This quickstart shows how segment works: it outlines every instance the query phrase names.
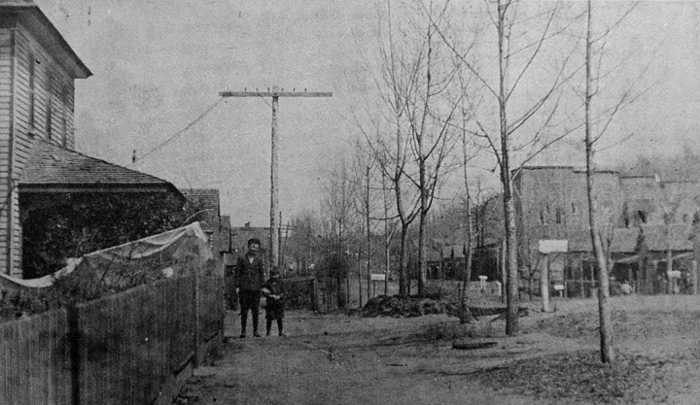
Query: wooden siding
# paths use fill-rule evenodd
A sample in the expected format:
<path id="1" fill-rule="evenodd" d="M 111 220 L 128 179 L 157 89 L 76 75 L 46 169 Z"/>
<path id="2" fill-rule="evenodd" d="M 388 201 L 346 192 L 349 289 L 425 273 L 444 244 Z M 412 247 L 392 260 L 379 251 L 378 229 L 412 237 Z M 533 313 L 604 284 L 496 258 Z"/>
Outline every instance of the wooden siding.
<path id="1" fill-rule="evenodd" d="M 74 86 L 73 80 L 23 26 L 17 26 L 15 33 L 15 63 L 14 104 L 15 108 L 13 145 L 14 162 L 12 170 L 13 182 L 18 182 L 30 153 L 35 137 L 49 139 L 47 116 L 50 104 L 51 112 L 51 136 L 50 141 L 58 145 L 72 147 L 74 140 L 73 118 Z M 11 201 L 12 225 L 12 273 L 21 277 L 22 247 L 22 236 L 19 215 L 18 193 L 12 193 Z M 34 67 L 34 105 L 31 107 L 31 68 L 32 63 Z M 7 182 L 0 177 L 0 183 L 6 188 Z M 31 123 L 30 110 L 34 110 L 34 119 Z M 0 186 L 0 195 L 8 195 Z M 0 166 L 7 167 L 8 163 L 0 161 Z M 0 243 L 4 242 L 7 246 L 7 236 Z M 4 152 L 0 147 L 0 155 Z M 2 143 L 8 146 L 8 141 Z M 1 251 L 6 252 L 7 247 Z M 63 124 L 65 119 L 65 129 Z"/>
<path id="2" fill-rule="evenodd" d="M 8 223 L 8 209 L 11 205 L 7 198 L 8 194 L 9 160 L 10 151 L 9 146 L 10 134 L 12 127 L 12 112 L 11 108 L 12 100 L 12 34 L 13 28 L 2 28 L 0 31 L 0 207 L 4 207 L 0 211 L 0 228 L 3 230 L 0 235 L 0 270 L 4 273 L 9 272 L 6 260 L 3 260 L 6 256 L 9 240 L 7 231 Z"/>
<path id="3" fill-rule="evenodd" d="M 18 97 L 23 113 L 24 122 L 22 122 L 24 131 L 29 130 L 28 120 L 29 104 L 29 60 L 32 56 L 36 63 L 35 68 L 35 120 L 34 131 L 36 135 L 44 139 L 48 139 L 46 120 L 49 102 L 52 110 L 51 141 L 58 145 L 63 145 L 65 136 L 67 146 L 74 145 L 73 111 L 74 99 L 74 81 L 31 35 L 27 30 L 20 26 L 17 37 L 18 75 Z M 66 118 L 66 131 L 63 130 L 63 118 Z"/>

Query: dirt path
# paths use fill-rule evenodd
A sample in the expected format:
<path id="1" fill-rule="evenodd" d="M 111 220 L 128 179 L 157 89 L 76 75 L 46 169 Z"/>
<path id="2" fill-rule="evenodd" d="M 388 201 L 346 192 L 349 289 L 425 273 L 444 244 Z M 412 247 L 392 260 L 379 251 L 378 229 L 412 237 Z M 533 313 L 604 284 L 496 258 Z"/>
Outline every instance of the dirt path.
<path id="1" fill-rule="evenodd" d="M 438 404 L 487 403 L 521 404 L 532 403 L 532 398 L 499 394 L 481 387 L 471 376 L 479 370 L 500 365 L 507 361 L 541 355 L 553 351 L 579 350 L 581 345 L 569 339 L 528 333 L 516 339 L 491 338 L 499 344 L 494 348 L 464 351 L 452 350 L 452 336 L 467 334 L 466 330 L 460 329 L 455 319 L 444 316 L 428 316 L 417 318 L 360 318 L 337 315 L 321 316 L 308 313 L 290 313 L 287 320 L 291 337 L 280 337 L 236 339 L 225 345 L 221 358 L 213 366 L 200 368 L 181 394 L 181 403 L 204 404 Z M 228 335 L 235 335 L 238 329 L 231 313 L 227 323 Z"/>
<path id="2" fill-rule="evenodd" d="M 525 404 L 596 403 L 591 399 L 576 403 L 575 398 L 549 398 L 532 392 L 491 388 L 483 380 L 484 373 L 521 360 L 527 371 L 528 363 L 539 364 L 548 356 L 578 355 L 582 350 L 595 351 L 597 342 L 594 320 L 595 302 L 591 300 L 558 302 L 559 312 L 552 314 L 533 313 L 522 320 L 523 334 L 514 338 L 504 338 L 502 321 L 490 328 L 483 322 L 478 325 L 460 326 L 454 318 L 438 315 L 415 318 L 365 318 L 330 315 L 323 316 L 305 312 L 290 312 L 286 323 L 291 337 L 234 339 L 225 345 L 219 358 L 212 366 L 200 368 L 182 391 L 178 404 L 415 404 Z M 676 392 L 661 397 L 667 403 L 694 403 L 698 390 L 688 378 L 699 378 L 698 341 L 700 302 L 696 299 L 671 299 L 650 297 L 645 300 L 630 298 L 614 301 L 620 323 L 617 341 L 621 350 L 632 355 L 643 353 L 653 358 L 669 362 L 662 371 L 670 371 L 681 377 L 673 381 Z M 451 348 L 454 339 L 486 340 L 498 342 L 493 348 L 463 351 Z M 227 336 L 238 335 L 237 317 L 230 313 L 226 323 Z M 656 398 L 652 401 L 639 400 L 634 403 L 656 403 Z M 548 380 L 546 373 L 535 378 Z M 564 384 L 576 384 L 563 379 Z"/>

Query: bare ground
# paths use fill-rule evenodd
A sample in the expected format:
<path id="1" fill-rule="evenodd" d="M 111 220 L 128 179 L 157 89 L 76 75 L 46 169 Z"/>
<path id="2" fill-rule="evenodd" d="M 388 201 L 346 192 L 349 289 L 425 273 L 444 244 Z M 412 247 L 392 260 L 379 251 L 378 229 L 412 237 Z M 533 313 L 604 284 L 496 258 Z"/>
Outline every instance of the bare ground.
<path id="1" fill-rule="evenodd" d="M 700 404 L 700 297 L 682 296 L 632 297 L 613 298 L 615 338 L 619 361 L 613 366 L 600 365 L 597 356 L 596 302 L 592 300 L 556 301 L 557 311 L 548 315 L 532 310 L 529 317 L 521 318 L 523 332 L 517 337 L 504 338 L 502 321 L 463 325 L 444 315 L 433 315 L 416 318 L 363 318 L 340 315 L 319 315 L 307 312 L 291 312 L 286 320 L 291 337 L 234 339 L 223 347 L 220 357 L 211 366 L 200 368 L 184 388 L 176 404 L 461 404 L 662 403 Z M 496 341 L 496 347 L 474 350 L 455 350 L 451 346 L 455 340 L 469 342 Z M 237 315 L 229 312 L 226 325 L 227 335 L 238 335 Z"/>

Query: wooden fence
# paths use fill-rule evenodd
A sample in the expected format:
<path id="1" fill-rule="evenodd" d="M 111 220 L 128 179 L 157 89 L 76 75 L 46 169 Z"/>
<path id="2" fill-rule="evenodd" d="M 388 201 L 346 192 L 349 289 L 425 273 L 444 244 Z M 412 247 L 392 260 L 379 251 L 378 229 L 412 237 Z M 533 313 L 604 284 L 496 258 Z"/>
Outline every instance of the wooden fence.
<path id="1" fill-rule="evenodd" d="M 285 294 L 285 310 L 304 309 L 315 309 L 314 287 L 317 280 L 313 277 L 294 277 L 294 278 L 281 279 Z"/>
<path id="2" fill-rule="evenodd" d="M 220 277 L 188 277 L 162 280 L 110 296 L 77 305 L 67 310 L 52 311 L 25 319 L 0 324 L 0 404 L 48 404 L 65 405 L 88 404 L 151 404 L 155 402 L 170 403 L 174 381 L 183 370 L 198 363 L 200 354 L 209 342 L 221 337 L 223 322 L 223 287 Z"/>
<path id="3" fill-rule="evenodd" d="M 338 309 L 341 305 L 338 299 L 338 295 L 344 293 L 342 284 L 343 280 L 338 280 L 335 278 L 329 277 L 325 277 L 316 280 L 314 284 L 314 291 L 313 295 L 315 303 L 315 310 L 321 313 L 327 313 Z M 343 299 L 344 295 L 340 298 Z"/>
<path id="4" fill-rule="evenodd" d="M 25 319 L 0 324 L 0 385 L 0 404 L 71 404 L 71 376 L 67 340 L 68 329 L 66 311 L 61 309 L 51 311 Z"/>

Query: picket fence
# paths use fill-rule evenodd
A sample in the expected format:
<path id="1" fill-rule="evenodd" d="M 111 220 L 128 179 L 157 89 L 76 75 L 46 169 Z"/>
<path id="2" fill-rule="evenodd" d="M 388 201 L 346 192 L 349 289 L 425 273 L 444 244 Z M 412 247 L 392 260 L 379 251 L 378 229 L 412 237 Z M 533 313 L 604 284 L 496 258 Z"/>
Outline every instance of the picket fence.
<path id="1" fill-rule="evenodd" d="M 202 359 L 208 347 L 220 340 L 223 332 L 223 280 L 219 277 L 190 277 L 162 280 L 99 299 L 79 304 L 71 308 L 54 310 L 27 318 L 0 324 L 0 404 L 34 405 L 125 404 L 169 403 L 177 388 L 176 382 Z"/>

